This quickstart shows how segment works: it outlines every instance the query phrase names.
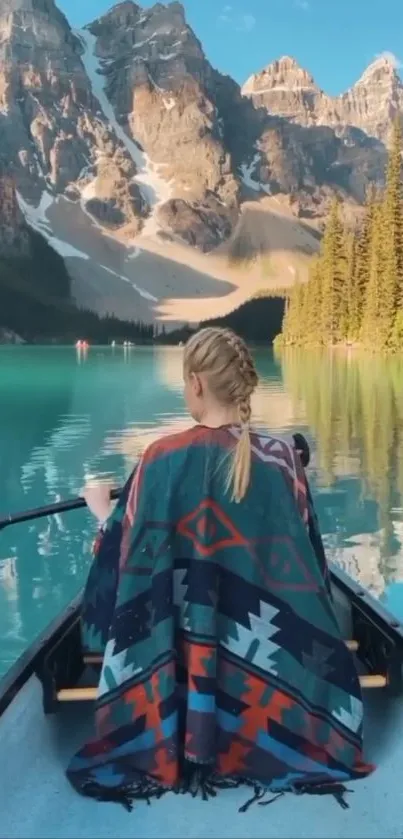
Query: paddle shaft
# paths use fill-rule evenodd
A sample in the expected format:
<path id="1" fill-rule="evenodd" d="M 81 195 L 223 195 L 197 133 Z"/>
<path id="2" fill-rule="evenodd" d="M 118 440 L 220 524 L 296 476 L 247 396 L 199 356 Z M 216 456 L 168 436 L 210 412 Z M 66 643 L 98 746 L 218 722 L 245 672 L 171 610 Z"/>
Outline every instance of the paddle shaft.
<path id="1" fill-rule="evenodd" d="M 0 520 L 0 531 L 9 526 L 20 523 L 24 523 L 60 513 L 64 513 L 87 506 L 83 497 L 72 499 L 56 503 L 13 515 L 11 514 Z M 308 466 L 310 459 L 310 453 L 308 444 L 302 434 L 294 434 L 294 443 L 299 454 L 304 468 Z M 111 491 L 111 500 L 119 499 L 122 489 L 116 489 Z"/>
<path id="2" fill-rule="evenodd" d="M 77 498 L 68 500 L 41 507 L 18 514 L 13 515 L 11 514 L 5 518 L 0 519 L 0 531 L 11 525 L 28 522 L 60 513 L 63 513 L 86 507 L 85 498 L 79 497 Z M 119 498 L 122 489 L 116 489 L 111 491 L 111 500 L 115 500 Z"/>

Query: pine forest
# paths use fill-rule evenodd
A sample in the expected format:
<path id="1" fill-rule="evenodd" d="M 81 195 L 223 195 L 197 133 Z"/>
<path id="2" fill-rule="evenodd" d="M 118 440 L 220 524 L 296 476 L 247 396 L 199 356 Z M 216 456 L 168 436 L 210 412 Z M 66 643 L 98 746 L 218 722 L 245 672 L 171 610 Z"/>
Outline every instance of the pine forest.
<path id="1" fill-rule="evenodd" d="M 324 234 L 320 254 L 313 260 L 308 283 L 296 282 L 287 298 L 282 332 L 277 341 L 278 346 L 360 346 L 367 349 L 394 352 L 403 350 L 403 200 L 402 177 L 402 139 L 400 121 L 394 125 L 386 176 L 386 184 L 383 190 L 372 188 L 368 195 L 363 220 L 353 228 L 343 222 L 342 207 L 338 199 L 333 201 Z"/>

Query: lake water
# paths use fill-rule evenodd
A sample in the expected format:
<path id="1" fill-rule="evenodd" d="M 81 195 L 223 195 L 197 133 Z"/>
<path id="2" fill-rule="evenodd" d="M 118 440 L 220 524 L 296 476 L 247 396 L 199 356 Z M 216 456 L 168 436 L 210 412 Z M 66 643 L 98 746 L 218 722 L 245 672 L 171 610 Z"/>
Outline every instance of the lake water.
<path id="1" fill-rule="evenodd" d="M 254 418 L 278 434 L 300 430 L 309 439 L 313 455 L 309 473 L 329 558 L 340 564 L 403 619 L 403 361 L 297 352 L 276 359 L 268 350 L 255 353 L 261 384 L 254 401 Z M 91 349 L 84 355 L 71 348 L 0 347 L 0 517 L 78 494 L 86 478 L 93 476 L 121 483 L 144 445 L 163 432 L 184 427 L 189 423 L 182 397 L 181 349 L 177 348 Z M 53 617 L 74 597 L 86 579 L 95 524 L 85 510 L 0 531 L 0 674 L 9 667 Z"/>

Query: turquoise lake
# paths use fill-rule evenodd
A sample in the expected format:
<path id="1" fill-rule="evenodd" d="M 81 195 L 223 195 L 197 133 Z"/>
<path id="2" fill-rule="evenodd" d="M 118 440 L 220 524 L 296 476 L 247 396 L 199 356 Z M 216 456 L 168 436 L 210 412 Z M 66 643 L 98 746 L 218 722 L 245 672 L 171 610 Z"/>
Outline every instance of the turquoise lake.
<path id="1" fill-rule="evenodd" d="M 255 353 L 261 384 L 254 400 L 254 420 L 278 434 L 302 431 L 311 443 L 312 459 L 309 474 L 329 559 L 338 563 L 403 619 L 403 360 L 298 352 L 276 357 L 264 350 Z M 72 348 L 0 347 L 0 517 L 79 494 L 86 478 L 113 479 L 118 485 L 128 474 L 140 450 L 158 435 L 189 425 L 182 396 L 182 351 L 178 348 L 91 348 L 85 355 Z M 90 561 L 90 549 L 95 531 L 94 521 L 85 510 L 8 528 L 0 533 L 0 674 L 5 672 L 53 617 L 75 596 L 85 580 Z"/>

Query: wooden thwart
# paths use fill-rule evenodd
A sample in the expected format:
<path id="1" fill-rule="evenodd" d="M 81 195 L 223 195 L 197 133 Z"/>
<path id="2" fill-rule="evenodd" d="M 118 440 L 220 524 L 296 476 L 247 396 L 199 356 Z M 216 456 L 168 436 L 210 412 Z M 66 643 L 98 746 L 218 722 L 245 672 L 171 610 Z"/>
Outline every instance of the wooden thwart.
<path id="1" fill-rule="evenodd" d="M 57 692 L 57 698 L 59 702 L 95 701 L 97 697 L 98 687 L 78 687 L 80 688 L 63 689 Z M 386 687 L 387 683 L 386 676 L 375 674 L 373 675 L 365 675 L 359 677 L 361 688 L 366 689 L 378 689 Z"/>
<path id="2" fill-rule="evenodd" d="M 97 697 L 98 689 L 97 687 L 81 687 L 79 688 L 71 688 L 59 690 L 57 693 L 57 698 L 59 702 L 88 701 L 95 701 Z"/>
<path id="3" fill-rule="evenodd" d="M 371 675 L 367 675 L 361 676 L 359 678 L 361 688 L 368 689 L 383 688 L 387 686 L 387 678 L 382 675 L 375 674 Z"/>

